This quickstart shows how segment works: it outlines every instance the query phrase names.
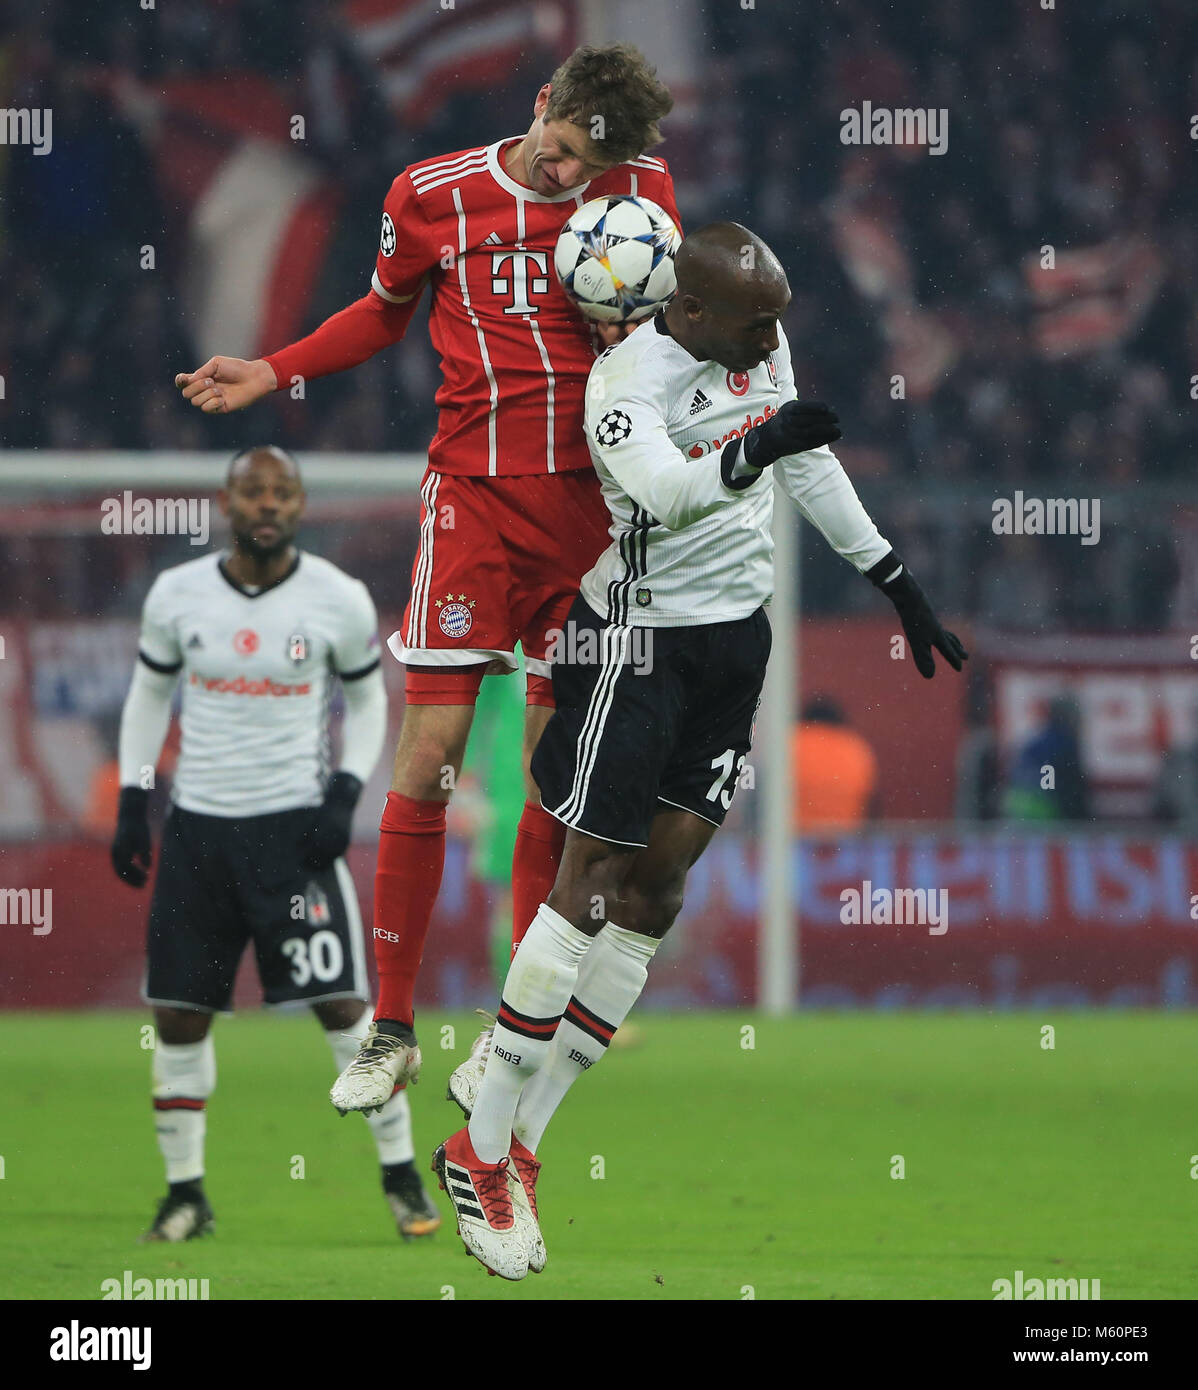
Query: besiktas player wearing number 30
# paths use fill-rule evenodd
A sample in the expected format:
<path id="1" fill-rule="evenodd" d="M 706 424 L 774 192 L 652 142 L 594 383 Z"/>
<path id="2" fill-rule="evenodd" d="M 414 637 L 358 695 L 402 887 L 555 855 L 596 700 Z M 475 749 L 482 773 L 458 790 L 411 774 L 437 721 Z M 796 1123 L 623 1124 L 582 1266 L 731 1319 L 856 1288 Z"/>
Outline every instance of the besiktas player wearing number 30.
<path id="1" fill-rule="evenodd" d="M 644 194 L 678 220 L 671 179 L 663 161 L 643 153 L 661 140 L 657 122 L 672 108 L 670 95 L 634 47 L 613 45 L 576 50 L 538 92 L 528 134 L 413 164 L 396 179 L 385 201 L 381 239 L 370 292 L 300 342 L 253 363 L 220 356 L 175 380 L 185 396 L 206 413 L 233 411 L 291 383 L 352 367 L 402 337 L 426 282 L 431 286 L 430 335 L 443 363 L 439 423 L 422 488 L 421 534 L 406 617 L 388 645 L 407 668 L 405 714 L 381 830 L 375 895 L 374 944 L 381 982 L 374 1034 L 332 1089 L 336 1108 L 368 1110 L 386 1101 L 394 1085 L 415 1079 L 421 1061 L 413 1027 L 413 987 L 444 864 L 447 768 L 460 769 L 481 678 L 516 668 L 515 645 L 521 642 L 528 670 L 525 763 L 553 710 L 547 636 L 564 624 L 580 578 L 606 546 L 609 521 L 582 431 L 584 385 L 599 346 L 626 336 L 625 326 L 591 329 L 569 303 L 552 270 L 553 249 L 564 222 L 584 201 L 606 194 Z M 553 884 L 565 829 L 543 810 L 529 779 L 513 862 L 513 922 L 528 923 Z"/>
<path id="2" fill-rule="evenodd" d="M 299 551 L 293 543 L 306 498 L 295 461 L 281 449 L 265 447 L 245 451 L 232 461 L 220 503 L 230 521 L 233 548 L 168 569 L 156 579 L 145 601 L 134 679 L 124 706 L 120 735 L 121 803 L 111 859 L 118 875 L 136 888 L 145 885 L 151 854 L 146 789 L 169 727 L 173 691 L 182 679 L 181 751 L 150 909 L 145 997 L 154 1007 L 157 1036 L 153 1062 L 155 1121 L 169 1187 L 147 1239 L 175 1241 L 205 1234 L 213 1221 L 203 1188 L 206 1105 L 217 1080 L 211 1016 L 229 1008 L 239 961 L 251 939 L 267 1002 L 305 1002 L 322 1022 L 339 1067 L 347 1066 L 368 1030 L 371 1015 L 361 924 L 354 887 L 344 860 L 355 803 L 381 752 L 387 710 L 374 605 L 364 585 L 319 556 Z M 403 1238 L 430 1234 L 440 1223 L 414 1168 L 407 1095 L 400 1091 L 369 1121 L 378 1147 L 385 1193 Z M 329 776 L 326 722 L 334 678 L 343 686 L 346 707 L 340 768 Z"/>

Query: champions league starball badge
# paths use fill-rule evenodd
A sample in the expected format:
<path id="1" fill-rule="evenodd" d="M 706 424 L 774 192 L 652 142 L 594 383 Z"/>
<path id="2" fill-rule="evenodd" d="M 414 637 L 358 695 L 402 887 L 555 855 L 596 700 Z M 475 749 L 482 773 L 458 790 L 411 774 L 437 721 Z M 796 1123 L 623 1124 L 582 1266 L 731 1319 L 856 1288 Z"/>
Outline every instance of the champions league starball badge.
<path id="1" fill-rule="evenodd" d="M 607 448 L 627 438 L 632 431 L 632 422 L 627 413 L 619 409 L 612 409 L 605 413 L 596 426 L 595 435 L 600 446 Z"/>

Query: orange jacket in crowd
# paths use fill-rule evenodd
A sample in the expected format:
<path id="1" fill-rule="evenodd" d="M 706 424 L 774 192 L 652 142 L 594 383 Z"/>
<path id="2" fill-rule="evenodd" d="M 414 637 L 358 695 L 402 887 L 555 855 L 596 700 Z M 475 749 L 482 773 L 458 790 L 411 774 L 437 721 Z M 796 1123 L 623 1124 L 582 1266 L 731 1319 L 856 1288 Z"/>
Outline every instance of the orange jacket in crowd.
<path id="1" fill-rule="evenodd" d="M 793 821 L 796 832 L 809 833 L 816 830 L 859 827 L 871 813 L 871 804 L 877 785 L 877 762 L 872 749 L 860 734 L 847 726 L 819 721 L 799 723 L 793 730 L 791 746 L 795 794 Z"/>

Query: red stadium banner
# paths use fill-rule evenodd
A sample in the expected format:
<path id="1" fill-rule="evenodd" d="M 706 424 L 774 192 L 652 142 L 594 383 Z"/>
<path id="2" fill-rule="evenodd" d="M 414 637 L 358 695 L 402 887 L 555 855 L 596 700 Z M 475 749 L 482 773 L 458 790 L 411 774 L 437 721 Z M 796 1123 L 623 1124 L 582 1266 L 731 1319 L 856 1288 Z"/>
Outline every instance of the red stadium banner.
<path id="1" fill-rule="evenodd" d="M 995 728 L 1000 748 L 1008 759 L 1041 722 L 1050 701 L 1056 696 L 1071 695 L 1079 708 L 1082 766 L 1093 787 L 1093 809 L 1100 818 L 1144 818 L 1151 813 L 1155 785 L 1165 753 L 1192 749 L 1198 740 L 1198 685 L 1188 632 L 1145 636 L 1056 634 L 1046 637 L 981 634 L 978 646 L 986 651 L 993 682 Z"/>
<path id="2" fill-rule="evenodd" d="M 1191 892 L 1198 889 L 1198 842 L 1176 838 L 1152 840 L 1115 834 L 1052 836 L 1019 832 L 977 833 L 931 830 L 925 833 L 881 833 L 807 841 L 795 848 L 794 872 L 800 909 L 801 1005 L 808 1008 L 888 1008 L 1191 1007 L 1198 1004 L 1198 923 L 1191 918 Z M 744 1005 L 756 998 L 754 944 L 761 889 L 743 847 L 717 838 L 692 873 L 684 915 L 658 958 L 674 966 L 673 980 L 658 966 L 645 997 L 658 1003 Z M 876 901 L 872 923 L 845 922 L 853 896 L 883 894 L 915 888 L 942 897 L 941 922 L 880 923 Z"/>
<path id="3" fill-rule="evenodd" d="M 801 915 L 802 1006 L 809 1008 L 905 1008 L 1192 1007 L 1198 1004 L 1198 907 L 1198 843 L 1174 837 L 1154 841 L 1122 835 L 968 834 L 931 830 L 824 838 L 795 845 L 794 879 Z M 3 890 L 30 890 L 24 900 L 0 893 L 0 1006 L 10 1008 L 134 1007 L 139 1003 L 147 897 L 114 881 L 103 844 L 69 843 L 6 848 L 0 857 Z M 692 873 L 683 914 L 658 953 L 644 999 L 647 1006 L 752 1008 L 756 999 L 755 942 L 761 891 L 752 848 L 741 835 L 719 835 Z M 489 967 L 487 890 L 469 875 L 467 843 L 452 839 L 418 989 L 420 1005 L 462 1008 L 492 1003 L 496 990 Z M 878 898 L 907 888 L 938 896 L 937 922 L 879 923 Z M 370 918 L 374 853 L 370 846 L 357 846 L 349 857 L 367 922 Z M 247 964 L 238 987 L 238 1005 L 251 1006 L 260 997 Z M 844 921 L 853 899 L 865 895 L 865 923 Z"/>

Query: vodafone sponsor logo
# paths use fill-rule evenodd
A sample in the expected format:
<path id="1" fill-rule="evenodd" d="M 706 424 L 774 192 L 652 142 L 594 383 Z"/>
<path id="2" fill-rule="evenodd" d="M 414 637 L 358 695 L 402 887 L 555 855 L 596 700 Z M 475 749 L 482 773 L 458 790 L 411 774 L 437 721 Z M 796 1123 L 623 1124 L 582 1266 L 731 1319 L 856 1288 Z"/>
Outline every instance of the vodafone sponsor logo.
<path id="1" fill-rule="evenodd" d="M 710 441 L 697 441 L 687 449 L 688 456 L 697 459 L 709 453 L 720 449 L 734 438 L 741 437 L 753 427 L 760 425 L 777 413 L 777 408 L 767 405 L 761 415 L 746 415 L 744 421 L 721 437 Z"/>
<path id="2" fill-rule="evenodd" d="M 269 678 L 249 679 L 241 675 L 232 680 L 221 678 L 203 678 L 193 672 L 190 676 L 190 684 L 211 692 L 258 696 L 278 696 L 307 695 L 312 691 L 310 682 L 291 684 L 275 681 Z"/>

